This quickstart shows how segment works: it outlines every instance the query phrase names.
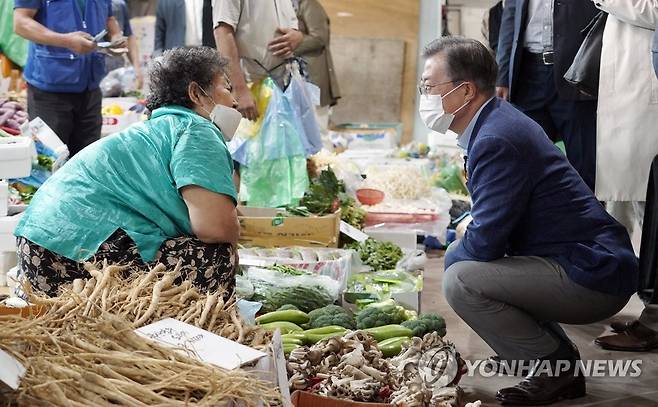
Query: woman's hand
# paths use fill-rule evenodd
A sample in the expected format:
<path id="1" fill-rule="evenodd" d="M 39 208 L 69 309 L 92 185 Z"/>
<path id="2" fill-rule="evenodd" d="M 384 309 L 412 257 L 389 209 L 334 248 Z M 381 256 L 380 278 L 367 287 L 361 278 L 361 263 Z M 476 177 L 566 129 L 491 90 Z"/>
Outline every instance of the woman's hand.
<path id="1" fill-rule="evenodd" d="M 182 188 L 181 192 L 183 199 L 187 205 L 192 229 L 195 236 L 203 242 L 211 244 L 228 243 L 236 247 L 239 237 L 240 228 L 237 216 L 237 211 L 233 200 L 229 197 L 222 194 L 216 193 L 196 185 L 191 185 Z"/>

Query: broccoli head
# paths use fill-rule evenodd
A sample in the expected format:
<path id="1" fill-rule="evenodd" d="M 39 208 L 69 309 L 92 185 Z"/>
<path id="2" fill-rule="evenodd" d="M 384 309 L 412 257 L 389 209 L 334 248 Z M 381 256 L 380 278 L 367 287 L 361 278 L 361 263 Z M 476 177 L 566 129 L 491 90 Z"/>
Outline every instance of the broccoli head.
<path id="1" fill-rule="evenodd" d="M 370 308 L 366 308 L 359 313 L 356 318 L 357 326 L 358 329 L 364 329 L 392 324 L 393 324 L 393 318 L 391 314 L 384 309 L 374 307 Z"/>
<path id="2" fill-rule="evenodd" d="M 401 325 L 412 330 L 414 336 L 421 337 L 428 333 L 437 332 L 442 338 L 446 333 L 446 327 L 445 320 L 440 316 L 433 314 L 424 314 L 413 320 L 404 321 Z"/>
<path id="3" fill-rule="evenodd" d="M 428 326 L 426 322 L 420 319 L 404 321 L 401 325 L 413 331 L 413 337 L 423 337 L 429 330 Z"/>
<path id="4" fill-rule="evenodd" d="M 366 308 L 377 308 L 381 310 L 390 315 L 391 319 L 391 324 L 399 324 L 403 321 L 408 320 L 407 316 L 406 311 L 403 307 L 398 305 L 393 299 L 389 299 L 384 301 L 373 303 L 366 305 Z"/>
<path id="5" fill-rule="evenodd" d="M 354 329 L 356 325 L 354 318 L 350 312 L 339 306 L 335 305 L 329 305 L 312 311 L 308 314 L 309 318 L 309 328 L 317 328 L 334 325 L 342 326 L 348 329 Z"/>

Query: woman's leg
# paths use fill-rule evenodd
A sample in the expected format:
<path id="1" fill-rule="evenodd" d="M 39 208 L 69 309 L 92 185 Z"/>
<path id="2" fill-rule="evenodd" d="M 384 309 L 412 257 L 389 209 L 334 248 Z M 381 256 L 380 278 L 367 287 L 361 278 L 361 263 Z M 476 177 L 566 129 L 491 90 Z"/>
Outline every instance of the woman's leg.
<path id="1" fill-rule="evenodd" d="M 36 291 L 42 292 L 50 296 L 55 296 L 60 287 L 79 278 L 85 279 L 89 278 L 89 274 L 84 268 L 84 263 L 75 261 L 50 251 L 22 237 L 18 237 L 18 260 L 19 268 Z M 89 260 L 91 262 L 101 262 L 106 259 L 110 264 L 129 265 L 139 268 L 145 268 L 135 243 L 124 231 L 119 229 L 104 242 Z"/>
<path id="2" fill-rule="evenodd" d="M 122 229 L 118 229 L 101 245 L 95 255 L 88 261 L 97 262 L 101 262 L 106 259 L 111 264 L 132 266 L 138 268 L 147 268 L 142 259 L 136 244 Z"/>
<path id="3" fill-rule="evenodd" d="M 161 246 L 153 263 L 162 263 L 169 267 L 173 267 L 182 259 L 181 277 L 179 281 L 190 280 L 198 289 L 214 291 L 221 287 L 225 288 L 230 295 L 234 291 L 235 281 L 235 273 L 237 266 L 236 250 L 231 244 L 208 244 L 192 237 L 180 237 L 167 240 Z"/>
<path id="4" fill-rule="evenodd" d="M 18 266 L 22 274 L 30 283 L 34 291 L 44 293 L 49 296 L 56 296 L 59 289 L 62 285 L 73 282 L 75 279 L 88 277 L 88 273 L 84 269 L 82 264 L 74 261 L 50 251 L 22 237 L 18 237 L 17 241 L 18 247 Z"/>

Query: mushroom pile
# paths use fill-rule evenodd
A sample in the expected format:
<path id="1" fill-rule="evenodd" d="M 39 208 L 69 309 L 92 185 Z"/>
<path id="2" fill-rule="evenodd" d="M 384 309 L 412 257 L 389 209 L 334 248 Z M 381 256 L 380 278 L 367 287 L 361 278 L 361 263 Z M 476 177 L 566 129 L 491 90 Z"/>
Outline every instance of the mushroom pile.
<path id="1" fill-rule="evenodd" d="M 358 401 L 373 401 L 386 402 L 394 390 L 399 387 L 397 378 L 393 374 L 392 367 L 379 350 L 373 337 L 362 331 L 349 332 L 344 337 L 335 337 L 318 343 L 310 347 L 303 347 L 292 350 L 289 356 L 287 366 L 290 379 L 289 383 L 291 390 L 309 390 L 324 396 L 342 398 Z"/>
<path id="2" fill-rule="evenodd" d="M 320 342 L 310 347 L 302 347 L 292 350 L 288 358 L 287 366 L 290 390 L 307 390 L 324 396 L 366 402 L 380 402 L 411 407 L 436 406 L 462 406 L 462 390 L 456 385 L 458 375 L 463 363 L 452 344 L 444 342 L 438 334 L 428 334 L 423 338 L 414 337 L 400 355 L 390 359 L 384 358 L 373 337 L 362 331 L 348 332 L 344 337 L 334 337 Z"/>
<path id="3" fill-rule="evenodd" d="M 463 405 L 462 401 L 463 393 L 460 387 L 456 385 L 460 377 L 460 373 L 464 363 L 455 349 L 454 345 L 445 341 L 435 332 L 426 335 L 422 338 L 414 337 L 409 344 L 404 347 L 402 353 L 389 361 L 395 370 L 395 375 L 399 377 L 401 385 L 391 396 L 390 403 L 395 405 L 416 406 L 432 406 L 449 407 Z"/>

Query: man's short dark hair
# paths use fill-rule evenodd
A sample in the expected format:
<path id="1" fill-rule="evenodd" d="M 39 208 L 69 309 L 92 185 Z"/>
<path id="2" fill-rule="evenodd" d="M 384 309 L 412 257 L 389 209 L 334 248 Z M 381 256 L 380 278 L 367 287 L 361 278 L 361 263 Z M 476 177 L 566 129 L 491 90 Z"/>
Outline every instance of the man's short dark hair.
<path id="1" fill-rule="evenodd" d="M 213 81 L 217 74 L 227 74 L 228 60 L 220 55 L 216 49 L 202 46 L 200 47 L 181 47 L 165 51 L 163 56 L 153 61 L 149 71 L 149 92 L 147 98 L 147 108 L 151 111 L 163 106 L 176 105 L 191 108 L 192 104 L 188 94 L 188 87 L 191 82 L 195 82 L 210 95 Z"/>
<path id="2" fill-rule="evenodd" d="M 498 66 L 492 54 L 483 44 L 476 40 L 458 36 L 446 36 L 434 40 L 427 45 L 423 51 L 423 56 L 427 59 L 440 53 L 445 56 L 447 74 L 454 82 L 463 81 L 471 81 L 475 83 L 480 92 L 489 95 L 495 94 L 495 89 L 498 71 Z"/>

